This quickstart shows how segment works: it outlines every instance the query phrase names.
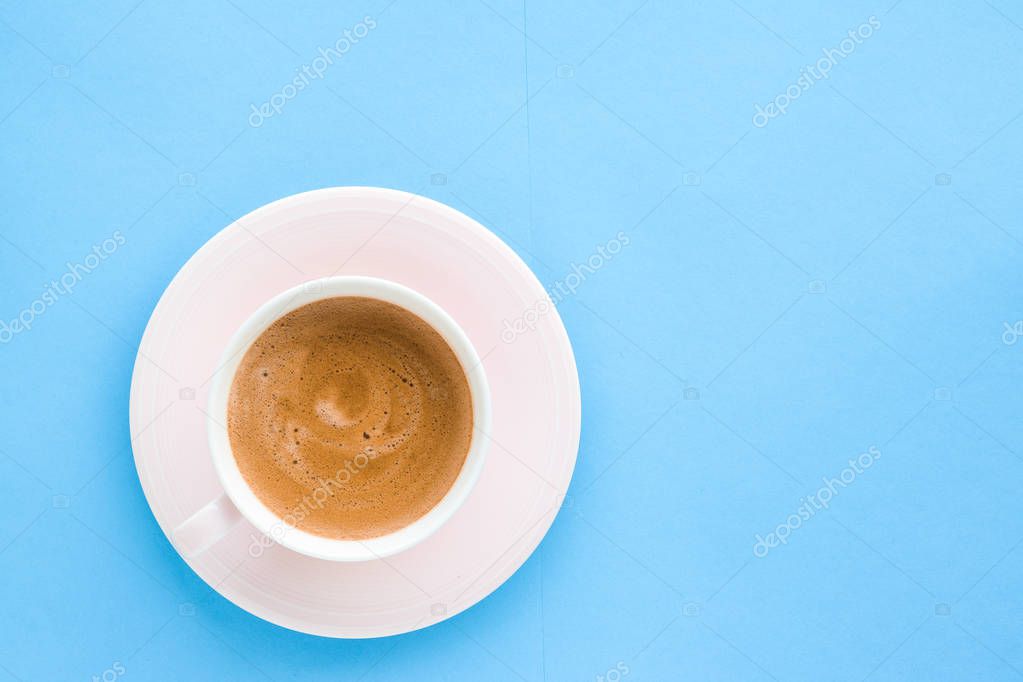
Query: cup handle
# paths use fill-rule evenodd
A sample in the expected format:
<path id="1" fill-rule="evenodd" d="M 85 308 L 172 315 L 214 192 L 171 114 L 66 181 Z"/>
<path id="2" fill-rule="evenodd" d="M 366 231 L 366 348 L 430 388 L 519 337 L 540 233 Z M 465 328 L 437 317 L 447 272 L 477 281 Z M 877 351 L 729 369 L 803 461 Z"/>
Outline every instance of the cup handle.
<path id="1" fill-rule="evenodd" d="M 241 521 L 242 517 L 237 508 L 225 493 L 196 512 L 173 530 L 172 535 L 174 544 L 184 557 L 195 557 L 207 550 L 227 535 L 229 531 Z"/>

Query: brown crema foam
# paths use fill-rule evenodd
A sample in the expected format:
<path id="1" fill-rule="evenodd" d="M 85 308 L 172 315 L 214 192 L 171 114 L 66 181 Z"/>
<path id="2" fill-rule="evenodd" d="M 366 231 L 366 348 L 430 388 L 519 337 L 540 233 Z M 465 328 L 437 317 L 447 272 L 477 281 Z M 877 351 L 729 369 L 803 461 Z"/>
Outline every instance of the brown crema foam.
<path id="1" fill-rule="evenodd" d="M 456 481 L 467 456 L 473 429 L 472 400 L 465 374 L 451 347 L 428 323 L 400 306 L 365 297 L 335 297 L 307 304 L 277 319 L 246 351 L 230 388 L 227 422 L 231 448 L 242 475 L 260 500 L 287 523 L 316 535 L 338 539 L 367 539 L 399 530 L 424 515 L 440 501 Z"/>

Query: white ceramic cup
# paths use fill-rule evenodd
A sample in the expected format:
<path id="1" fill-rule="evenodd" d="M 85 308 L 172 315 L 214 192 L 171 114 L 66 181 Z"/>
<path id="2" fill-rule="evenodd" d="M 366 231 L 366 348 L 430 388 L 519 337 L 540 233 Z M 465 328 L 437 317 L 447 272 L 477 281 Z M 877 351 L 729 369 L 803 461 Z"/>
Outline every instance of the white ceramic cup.
<path id="1" fill-rule="evenodd" d="M 243 517 L 264 535 L 249 551 L 250 556 L 259 556 L 271 540 L 294 551 L 317 558 L 335 561 L 367 561 L 393 555 L 414 546 L 439 529 L 467 499 L 483 468 L 491 422 L 491 399 L 483 366 L 469 338 L 450 315 L 426 297 L 406 287 L 387 280 L 358 276 L 340 276 L 313 280 L 283 292 L 261 306 L 236 332 L 228 343 L 212 381 L 207 407 L 209 445 L 216 471 L 225 491 L 224 495 L 203 507 L 173 531 L 174 544 L 185 556 L 193 556 L 207 550 L 228 534 Z M 226 427 L 229 391 L 236 371 L 249 347 L 262 332 L 283 315 L 309 303 L 338 296 L 369 297 L 401 306 L 426 321 L 447 341 L 463 368 L 471 392 L 473 408 L 473 430 L 468 453 L 460 473 L 446 495 L 427 513 L 409 525 L 386 535 L 363 540 L 338 540 L 311 534 L 293 526 L 267 508 L 244 480 L 232 452 Z"/>

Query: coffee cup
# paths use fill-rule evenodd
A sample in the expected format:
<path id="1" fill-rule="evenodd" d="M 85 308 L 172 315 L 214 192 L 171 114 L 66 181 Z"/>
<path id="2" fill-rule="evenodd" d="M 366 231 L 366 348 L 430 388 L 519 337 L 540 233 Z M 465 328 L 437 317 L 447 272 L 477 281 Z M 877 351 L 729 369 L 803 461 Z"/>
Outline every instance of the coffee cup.
<path id="1" fill-rule="evenodd" d="M 173 543 L 185 556 L 195 556 L 211 548 L 244 519 L 262 535 L 250 548 L 249 555 L 258 556 L 271 541 L 299 553 L 320 559 L 343 562 L 369 561 L 394 555 L 418 544 L 441 528 L 468 498 L 483 469 L 491 424 L 491 401 L 486 375 L 480 359 L 468 336 L 448 313 L 422 294 L 392 281 L 365 276 L 337 276 L 313 280 L 283 292 L 263 304 L 245 321 L 228 342 L 212 380 L 206 411 L 209 448 L 215 469 L 225 493 L 203 507 L 172 531 Z M 398 306 L 424 321 L 445 340 L 463 370 L 472 401 L 472 431 L 465 459 L 452 485 L 438 502 L 424 514 L 398 530 L 381 535 L 360 539 L 338 539 L 310 533 L 272 511 L 258 496 L 243 476 L 233 452 L 227 426 L 230 393 L 232 382 L 246 352 L 257 338 L 281 317 L 311 303 L 335 297 L 355 297 L 373 299 Z"/>

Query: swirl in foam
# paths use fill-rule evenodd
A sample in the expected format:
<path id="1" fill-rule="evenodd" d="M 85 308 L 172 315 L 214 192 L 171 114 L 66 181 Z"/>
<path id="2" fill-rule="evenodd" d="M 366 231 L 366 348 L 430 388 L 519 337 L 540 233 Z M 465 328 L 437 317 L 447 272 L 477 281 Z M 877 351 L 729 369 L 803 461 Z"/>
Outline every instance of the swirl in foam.
<path id="1" fill-rule="evenodd" d="M 421 318 L 398 306 L 372 298 L 334 297 L 305 305 L 278 319 L 250 345 L 233 379 L 228 404 L 228 431 L 232 450 L 242 474 L 259 499 L 280 518 L 305 531 L 330 538 L 364 539 L 394 532 L 421 517 L 440 501 L 455 482 L 467 455 L 472 433 L 472 401 L 464 371 L 447 342 Z"/>

